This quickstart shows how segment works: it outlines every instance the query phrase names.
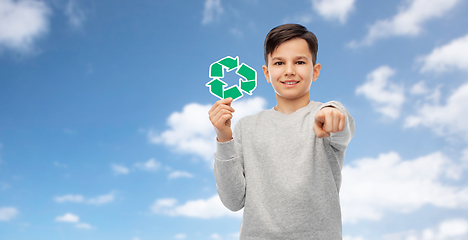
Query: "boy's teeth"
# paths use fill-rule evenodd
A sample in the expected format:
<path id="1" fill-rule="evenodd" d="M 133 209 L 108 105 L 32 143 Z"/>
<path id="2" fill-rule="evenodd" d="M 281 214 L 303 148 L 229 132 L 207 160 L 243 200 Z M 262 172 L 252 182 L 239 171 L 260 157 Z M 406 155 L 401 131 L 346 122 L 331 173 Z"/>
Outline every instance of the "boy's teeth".
<path id="1" fill-rule="evenodd" d="M 283 82 L 286 84 L 292 85 L 293 84 L 298 83 L 296 82 Z"/>

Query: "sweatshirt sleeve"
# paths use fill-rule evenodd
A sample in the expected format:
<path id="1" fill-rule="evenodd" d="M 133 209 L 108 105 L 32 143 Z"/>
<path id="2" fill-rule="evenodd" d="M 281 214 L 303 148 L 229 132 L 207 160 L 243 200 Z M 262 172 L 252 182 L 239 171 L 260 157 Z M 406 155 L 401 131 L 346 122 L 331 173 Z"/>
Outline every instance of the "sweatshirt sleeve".
<path id="1" fill-rule="evenodd" d="M 225 207 L 226 207 L 232 211 L 238 211 L 244 207 L 245 197 L 245 180 L 242 155 L 241 138 L 241 120 L 235 127 L 234 135 L 232 140 L 224 143 L 217 142 L 217 149 L 214 155 L 214 174 L 217 186 L 217 191 L 220 198 Z"/>
<path id="2" fill-rule="evenodd" d="M 345 114 L 346 119 L 345 126 L 343 130 L 343 131 L 336 133 L 331 133 L 330 136 L 330 144 L 337 149 L 341 150 L 345 150 L 350 141 L 354 135 L 355 131 L 355 125 L 353 117 L 351 115 L 344 107 L 341 103 L 335 101 L 331 101 L 324 104 L 323 105 L 320 109 L 329 106 L 335 107 Z"/>

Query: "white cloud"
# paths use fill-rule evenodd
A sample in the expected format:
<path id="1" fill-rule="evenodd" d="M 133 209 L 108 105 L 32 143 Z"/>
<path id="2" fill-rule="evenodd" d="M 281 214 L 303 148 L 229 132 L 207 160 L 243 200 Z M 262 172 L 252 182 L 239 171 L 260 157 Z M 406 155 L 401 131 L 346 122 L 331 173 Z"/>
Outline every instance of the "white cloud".
<path id="1" fill-rule="evenodd" d="M 357 237 L 345 236 L 343 236 L 343 240 L 364 240 L 364 238 L 360 237 L 361 236 Z"/>
<path id="2" fill-rule="evenodd" d="M 210 235 L 210 239 L 222 239 L 222 238 L 219 234 L 215 233 L 214 233 Z"/>
<path id="3" fill-rule="evenodd" d="M 214 195 L 214 196 L 208 199 L 203 199 L 187 201 L 185 204 L 176 206 L 178 200 L 174 199 L 160 199 L 156 200 L 154 204 L 150 207 L 153 213 L 166 215 L 171 216 L 183 216 L 187 217 L 207 219 L 225 217 L 234 217 L 238 218 L 242 217 L 242 211 L 234 212 L 227 209 L 222 203 L 218 195 Z"/>
<path id="4" fill-rule="evenodd" d="M 170 129 L 159 134 L 152 130 L 148 131 L 148 137 L 151 142 L 157 144 L 163 144 L 180 153 L 194 154 L 209 162 L 213 161 L 213 154 L 215 153 L 216 135 L 208 116 L 208 112 L 213 105 L 201 105 L 197 103 L 191 103 L 183 107 L 182 112 L 175 112 L 171 114 L 167 120 L 167 124 Z M 233 102 L 232 106 L 235 110 L 232 121 L 232 127 L 236 124 L 239 119 L 245 116 L 257 113 L 265 108 L 266 102 L 263 98 L 258 97 Z"/>
<path id="5" fill-rule="evenodd" d="M 452 40 L 451 42 L 443 46 L 436 48 L 429 54 L 425 56 L 418 58 L 418 61 L 423 63 L 421 70 L 421 72 L 434 72 L 439 73 L 457 69 L 461 70 L 468 71 L 468 55 L 466 54 L 468 51 L 468 35 L 464 35 L 466 36 L 456 39 Z"/>
<path id="6" fill-rule="evenodd" d="M 63 133 L 64 133 L 68 135 L 76 135 L 77 133 L 77 131 L 69 128 L 65 128 L 63 129 Z"/>
<path id="7" fill-rule="evenodd" d="M 244 35 L 242 31 L 242 30 L 239 29 L 234 27 L 235 28 L 231 28 L 229 31 L 232 35 L 240 39 L 242 39 Z"/>
<path id="8" fill-rule="evenodd" d="M 103 195 L 102 195 L 92 198 L 87 199 L 81 195 L 77 195 L 69 194 L 62 196 L 58 196 L 53 199 L 58 203 L 72 202 L 79 203 L 84 203 L 96 205 L 99 205 L 111 202 L 115 200 L 115 193 L 111 193 Z"/>
<path id="9" fill-rule="evenodd" d="M 93 228 L 90 224 L 86 223 L 77 223 L 75 226 L 76 228 L 81 229 L 87 229 L 85 230 L 93 229 Z"/>
<path id="10" fill-rule="evenodd" d="M 425 82 L 424 81 L 420 81 L 418 82 L 412 86 L 409 92 L 411 95 L 416 96 L 423 97 L 423 99 L 417 99 L 415 102 L 415 106 L 419 107 L 421 104 L 422 100 L 426 100 L 426 103 L 439 104 L 441 95 L 440 89 L 443 85 L 440 85 L 431 90 L 427 87 Z"/>
<path id="11" fill-rule="evenodd" d="M 462 153 L 462 158 L 460 159 L 466 162 L 468 162 L 468 148 L 466 149 L 464 149 Z"/>
<path id="12" fill-rule="evenodd" d="M 303 15 L 297 14 L 295 14 L 291 17 L 288 16 L 284 18 L 282 22 L 285 23 L 297 23 L 302 24 L 304 25 L 309 23 L 312 21 L 312 17 L 311 14 L 301 14 Z"/>
<path id="13" fill-rule="evenodd" d="M 71 213 L 66 213 L 65 215 L 56 217 L 56 219 L 55 220 L 59 222 L 64 222 L 77 223 L 79 222 L 79 218 L 78 216 Z"/>
<path id="14" fill-rule="evenodd" d="M 6 190 L 12 187 L 11 186 L 11 185 L 5 182 L 0 182 L 0 189 L 2 190 Z"/>
<path id="15" fill-rule="evenodd" d="M 156 200 L 154 204 L 151 206 L 151 210 L 155 213 L 160 213 L 165 209 L 174 207 L 177 203 L 177 200 L 172 198 L 166 198 L 164 199 L 160 199 Z"/>
<path id="16" fill-rule="evenodd" d="M 230 233 L 232 234 L 228 235 L 234 239 L 239 239 L 240 233 L 238 232 L 234 232 L 236 233 Z"/>
<path id="17" fill-rule="evenodd" d="M 418 83 L 414 84 L 410 91 L 411 94 L 416 95 L 422 95 L 426 94 L 429 90 L 428 90 L 424 81 L 419 81 Z"/>
<path id="18" fill-rule="evenodd" d="M 61 168 L 68 168 L 68 165 L 61 163 L 57 161 L 54 161 L 54 166 Z"/>
<path id="19" fill-rule="evenodd" d="M 86 19 L 86 17 L 83 10 L 79 7 L 77 1 L 73 0 L 69 0 L 65 8 L 65 13 L 68 18 L 69 22 L 70 25 L 76 29 L 81 29 L 82 25 Z"/>
<path id="20" fill-rule="evenodd" d="M 202 24 L 207 24 L 212 22 L 218 20 L 224 11 L 224 10 L 221 5 L 221 0 L 205 0 L 203 15 Z"/>
<path id="21" fill-rule="evenodd" d="M 250 98 L 246 100 L 242 100 L 236 101 L 232 103 L 232 107 L 236 110 L 235 111 L 233 115 L 232 124 L 233 127 L 237 122 L 237 121 L 246 116 L 250 115 L 255 114 L 265 109 L 267 103 L 266 100 L 260 97 L 253 97 L 255 98 Z M 209 120 L 207 111 L 205 114 L 209 124 L 212 129 L 213 129 L 213 127 L 210 122 Z M 209 107 L 211 108 L 211 104 Z M 214 129 L 213 132 L 214 134 Z"/>
<path id="22" fill-rule="evenodd" d="M 115 194 L 113 193 L 108 193 L 110 194 L 102 195 L 92 198 L 88 199 L 86 202 L 90 204 L 99 205 L 105 204 L 111 202 L 115 200 Z"/>
<path id="23" fill-rule="evenodd" d="M 82 202 L 84 201 L 84 197 L 80 195 L 67 194 L 69 195 L 59 196 L 55 197 L 54 200 L 59 203 L 70 202 Z"/>
<path id="24" fill-rule="evenodd" d="M 354 8 L 354 4 L 355 0 L 312 0 L 312 4 L 314 9 L 323 17 L 328 20 L 337 20 L 341 22 L 341 23 L 345 23 L 349 15 Z"/>
<path id="25" fill-rule="evenodd" d="M 19 214 L 17 213 L 19 213 L 17 209 L 13 207 L 3 207 L 1 208 L 0 209 L 0 221 L 8 221 L 12 219 L 13 218 Z"/>
<path id="26" fill-rule="evenodd" d="M 126 167 L 122 165 L 117 164 L 113 164 L 111 165 L 112 171 L 113 171 L 115 175 L 127 175 L 129 173 L 129 169 Z"/>
<path id="27" fill-rule="evenodd" d="M 454 218 L 456 219 L 451 219 L 441 222 L 437 227 L 427 228 L 421 231 L 414 230 L 393 234 L 388 235 L 383 237 L 384 240 L 399 240 L 403 239 L 410 240 L 416 239 L 421 240 L 455 240 L 468 239 L 468 220 L 460 218 Z"/>
<path id="28" fill-rule="evenodd" d="M 145 162 L 138 162 L 133 165 L 132 171 L 138 170 L 142 171 L 155 172 L 161 168 L 162 164 L 154 159 L 155 158 L 152 158 Z M 113 171 L 115 175 L 126 175 L 130 173 L 131 169 L 130 169 L 123 165 L 116 164 L 112 164 L 111 166 Z"/>
<path id="29" fill-rule="evenodd" d="M 4 48 L 16 51 L 22 53 L 27 53 L 33 50 L 34 44 L 38 38 L 44 35 L 48 32 L 49 22 L 48 18 L 51 13 L 50 9 L 44 2 L 35 0 L 21 0 L 17 1 L 7 0 L 0 0 L 0 49 Z"/>
<path id="30" fill-rule="evenodd" d="M 153 159 L 154 158 L 150 159 L 146 162 L 139 162 L 135 164 L 135 167 L 140 170 L 153 172 L 158 170 L 161 166 L 161 163 L 156 161 L 157 160 Z"/>
<path id="31" fill-rule="evenodd" d="M 220 239 L 218 240 L 224 239 L 231 240 L 235 240 L 239 239 L 240 234 L 238 233 L 240 232 L 237 232 L 229 234 L 223 236 L 217 233 L 214 233 L 209 236 L 210 239 Z"/>
<path id="32" fill-rule="evenodd" d="M 192 178 L 193 176 L 193 175 L 187 172 L 183 171 L 174 171 L 170 173 L 168 177 L 169 179 L 180 178 L 184 178 L 182 177 L 188 178 Z"/>
<path id="33" fill-rule="evenodd" d="M 360 42 L 353 41 L 348 45 L 351 47 L 358 47 L 364 45 L 372 45 L 376 40 L 396 36 L 415 36 L 421 33 L 423 25 L 430 20 L 442 17 L 455 7 L 457 3 L 461 2 L 461 0 L 411 0 L 407 1 L 403 1 L 404 5 L 399 8 L 398 14 L 389 19 L 379 20 L 370 26 L 369 30 L 365 38 Z"/>
<path id="34" fill-rule="evenodd" d="M 441 105 L 437 103 L 431 104 L 427 103 L 421 106 L 416 109 L 416 114 L 409 116 L 405 119 L 405 127 L 410 128 L 412 127 L 423 126 L 427 127 L 439 135 L 448 137 L 461 136 L 468 140 L 468 124 L 466 124 L 466 119 L 468 119 L 468 105 L 466 104 L 468 101 L 468 83 L 466 83 L 456 90 L 448 98 L 445 105 Z"/>
<path id="35" fill-rule="evenodd" d="M 363 95 L 369 100 L 370 100 L 375 110 L 379 112 L 385 116 L 395 119 L 399 117 L 400 111 L 402 105 L 405 100 L 404 92 L 404 88 L 396 84 L 390 82 L 389 78 L 395 74 L 395 71 L 391 68 L 387 66 L 381 66 L 373 71 L 367 75 L 367 81 L 362 85 L 358 87 L 355 91 L 357 95 Z"/>
<path id="36" fill-rule="evenodd" d="M 457 209 L 456 208 L 468 209 L 468 186 L 458 187 L 443 184 L 441 180 L 447 179 L 458 180 L 466 169 L 455 163 L 439 151 L 413 160 L 403 160 L 395 151 L 380 155 L 376 158 L 366 158 L 354 161 L 349 165 L 343 166 L 343 182 L 340 194 L 342 206 L 343 222 L 348 223 L 353 223 L 363 220 L 380 220 L 388 212 L 395 212 L 406 213 L 414 211 L 426 204 L 441 208 Z"/>
<path id="37" fill-rule="evenodd" d="M 179 233 L 175 235 L 174 238 L 177 239 L 184 239 L 188 236 L 187 235 L 182 233 Z"/>
<path id="38" fill-rule="evenodd" d="M 74 223 L 75 224 L 75 228 L 89 230 L 94 228 L 90 225 L 91 224 L 80 222 L 80 217 L 71 213 L 67 213 L 62 216 L 58 216 L 54 219 L 58 222 Z"/>

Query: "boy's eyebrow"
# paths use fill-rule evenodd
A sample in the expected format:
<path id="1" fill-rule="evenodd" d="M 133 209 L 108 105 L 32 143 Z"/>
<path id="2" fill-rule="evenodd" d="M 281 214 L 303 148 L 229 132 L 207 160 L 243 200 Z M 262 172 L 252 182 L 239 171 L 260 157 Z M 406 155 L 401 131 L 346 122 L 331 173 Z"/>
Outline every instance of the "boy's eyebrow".
<path id="1" fill-rule="evenodd" d="M 307 57 L 305 56 L 299 56 L 295 58 L 299 59 L 307 59 Z"/>
<path id="2" fill-rule="evenodd" d="M 299 56 L 297 56 L 294 58 L 295 60 L 300 59 L 308 59 L 307 56 L 301 55 Z M 272 61 L 279 60 L 283 60 L 283 58 L 281 57 L 274 57 L 273 56 Z"/>
<path id="3" fill-rule="evenodd" d="M 282 58 L 280 57 L 274 57 L 273 56 L 272 61 L 278 60 L 282 60 Z"/>

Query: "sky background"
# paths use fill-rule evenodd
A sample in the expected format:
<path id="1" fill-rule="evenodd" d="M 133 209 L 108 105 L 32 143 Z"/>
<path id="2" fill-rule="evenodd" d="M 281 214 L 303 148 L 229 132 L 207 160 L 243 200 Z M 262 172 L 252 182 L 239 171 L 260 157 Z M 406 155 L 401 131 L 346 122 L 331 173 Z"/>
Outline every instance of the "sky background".
<path id="1" fill-rule="evenodd" d="M 232 55 L 258 71 L 258 85 L 252 96 L 246 95 L 232 105 L 236 110 L 234 123 L 243 116 L 274 107 L 276 103 L 274 91 L 263 76 L 263 40 L 271 28 L 284 23 L 302 23 L 319 38 L 318 62 L 322 65 L 321 75 L 311 88 L 310 100 L 322 102 L 333 100 L 341 101 L 356 120 L 356 133 L 346 152 L 341 195 L 344 240 L 416 240 L 468 239 L 468 30 L 467 26 L 468 2 L 460 0 L 399 0 L 395 1 L 337 0 L 268 1 L 260 0 L 152 1 L 34 0 L 0 0 L 0 240 L 75 239 L 147 240 L 154 239 L 237 239 L 243 212 L 233 213 L 223 207 L 218 198 L 213 173 L 213 154 L 215 150 L 215 133 L 209 121 L 207 112 L 216 99 L 205 85 L 209 80 L 209 65 L 224 57 Z M 236 75 L 229 71 L 224 79 L 230 86 L 238 83 Z"/>

